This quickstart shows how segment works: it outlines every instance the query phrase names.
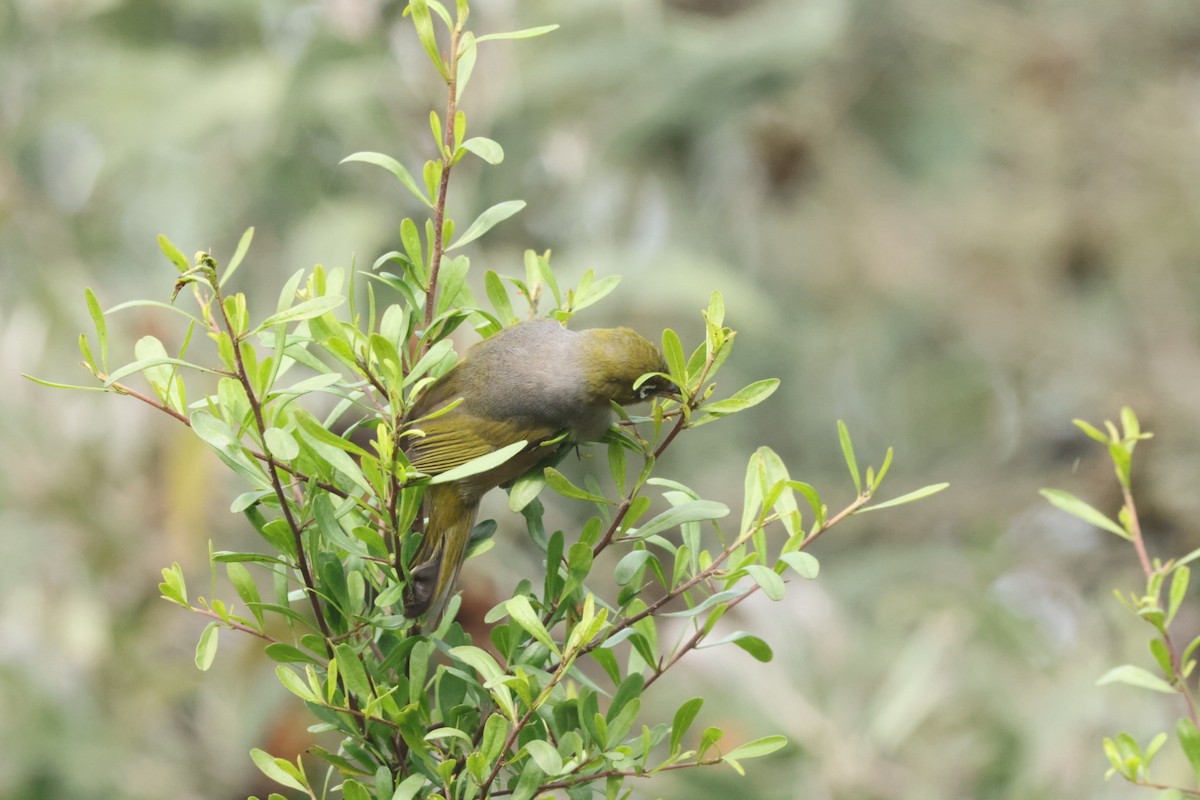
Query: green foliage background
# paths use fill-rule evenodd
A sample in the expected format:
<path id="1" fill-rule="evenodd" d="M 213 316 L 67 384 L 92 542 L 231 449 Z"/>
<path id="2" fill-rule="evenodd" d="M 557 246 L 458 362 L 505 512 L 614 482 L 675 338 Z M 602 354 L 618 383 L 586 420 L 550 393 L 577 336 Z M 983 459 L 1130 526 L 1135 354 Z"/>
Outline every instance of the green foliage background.
<path id="1" fill-rule="evenodd" d="M 1117 542 L 1045 506 L 1035 488 L 1061 485 L 1111 512 L 1118 503 L 1108 466 L 1068 420 L 1106 417 L 1128 402 L 1158 436 L 1140 452 L 1136 490 L 1151 550 L 1167 555 L 1196 546 L 1200 365 L 1198 15 L 1192 3 L 788 0 L 481 3 L 472 16 L 479 32 L 558 22 L 559 32 L 481 57 L 466 108 L 473 129 L 504 144 L 505 164 L 488 170 L 468 161 L 455 173 L 455 216 L 465 219 L 496 201 L 520 196 L 530 207 L 486 237 L 472 255 L 478 270 L 518 271 L 523 248 L 553 248 L 556 267 L 569 277 L 590 267 L 626 276 L 616 300 L 581 315 L 581 325 L 630 324 L 653 336 L 665 326 L 699 337 L 698 307 L 719 287 L 740 337 L 727 388 L 777 374 L 785 384 L 766 406 L 724 426 L 728 440 L 686 436 L 670 457 L 698 471 L 689 482 L 707 496 L 734 501 L 743 462 L 760 442 L 776 448 L 798 477 L 821 486 L 846 485 L 832 420 L 846 418 L 861 454 L 897 446 L 893 491 L 951 479 L 950 491 L 885 516 L 857 518 L 817 545 L 822 579 L 793 586 L 785 603 L 744 602 L 737 624 L 770 640 L 777 658 L 763 666 L 733 647 L 700 652 L 677 672 L 678 702 L 701 693 L 730 737 L 785 733 L 794 744 L 776 758 L 754 763 L 748 778 L 711 770 L 638 788 L 644 797 L 1098 798 L 1131 796 L 1129 787 L 1103 784 L 1102 735 L 1169 728 L 1177 710 L 1128 688 L 1092 686 L 1110 664 L 1149 661 L 1140 632 L 1109 595 L 1141 580 Z M 158 568 L 179 559 L 194 586 L 204 586 L 208 538 L 234 549 L 254 535 L 226 508 L 236 489 L 197 439 L 130 401 L 45 390 L 16 378 L 23 371 L 74 383 L 75 335 L 88 327 L 79 287 L 95 286 L 105 307 L 173 285 L 153 237 L 164 231 L 187 252 L 208 247 L 226 258 L 246 225 L 257 227 L 252 261 L 238 273 L 239 289 L 273 299 L 284 276 L 315 263 L 365 266 L 396 241 L 395 224 L 410 199 L 380 170 L 336 163 L 354 150 L 414 153 L 440 92 L 394 2 L 213 2 L 209 0 L 0 0 L 0 442 L 0 796 L 16 798 L 235 798 L 261 790 L 246 750 L 304 747 L 304 725 L 253 643 L 223 648 L 210 675 L 190 669 L 201 624 L 157 599 Z M 501 544 L 463 572 L 484 603 L 538 568 L 497 501 Z M 157 332 L 153 315 L 116 318 L 113 339 Z M 1189 639 L 1200 625 L 1193 598 L 1177 622 Z"/>

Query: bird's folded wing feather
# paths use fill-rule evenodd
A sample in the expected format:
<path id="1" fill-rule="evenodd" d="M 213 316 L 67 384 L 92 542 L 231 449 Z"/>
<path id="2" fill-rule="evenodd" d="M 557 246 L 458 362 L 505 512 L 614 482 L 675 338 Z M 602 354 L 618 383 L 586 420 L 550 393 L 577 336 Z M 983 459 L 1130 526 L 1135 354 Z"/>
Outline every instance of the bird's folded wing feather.
<path id="1" fill-rule="evenodd" d="M 558 429 L 542 424 L 518 423 L 480 417 L 456 410 L 413 427 L 425 435 L 412 437 L 405 449 L 413 467 L 426 474 L 435 475 L 454 468 L 513 443 L 524 440 L 534 446 L 558 433 Z"/>

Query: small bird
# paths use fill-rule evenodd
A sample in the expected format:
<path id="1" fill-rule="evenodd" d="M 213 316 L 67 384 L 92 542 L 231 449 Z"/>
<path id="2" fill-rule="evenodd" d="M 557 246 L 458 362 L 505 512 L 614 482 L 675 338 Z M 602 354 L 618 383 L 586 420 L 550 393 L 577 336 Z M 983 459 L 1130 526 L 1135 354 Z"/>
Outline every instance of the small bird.
<path id="1" fill-rule="evenodd" d="M 482 496 L 491 489 L 509 483 L 534 468 L 550 462 L 567 446 L 600 438 L 613 422 L 612 401 L 624 406 L 677 390 L 666 376 L 651 376 L 635 390 L 634 382 L 647 373 L 668 371 L 662 355 L 653 344 L 629 328 L 602 328 L 571 332 L 552 319 L 521 322 L 473 346 L 462 360 L 421 394 L 408 416 L 417 432 L 404 447 L 412 466 L 433 476 L 515 443 L 525 441 L 528 446 L 500 466 L 463 479 L 427 487 L 424 500 L 427 519 L 422 540 L 413 559 L 404 599 L 404 615 L 412 619 L 436 607 L 436 615 L 455 584 Z M 442 415 L 422 421 L 427 416 L 461 398 L 461 402 Z"/>

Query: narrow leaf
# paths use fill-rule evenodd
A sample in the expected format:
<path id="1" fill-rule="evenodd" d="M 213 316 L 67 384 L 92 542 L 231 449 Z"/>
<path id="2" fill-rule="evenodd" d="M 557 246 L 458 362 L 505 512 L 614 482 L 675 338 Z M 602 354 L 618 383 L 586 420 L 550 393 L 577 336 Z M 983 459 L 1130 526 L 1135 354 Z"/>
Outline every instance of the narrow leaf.
<path id="1" fill-rule="evenodd" d="M 340 163 L 355 162 L 369 163 L 382 167 L 390 172 L 418 199 L 431 209 L 435 204 L 412 176 L 410 172 L 397 160 L 381 153 L 373 152 L 358 152 L 344 158 Z"/>
<path id="2" fill-rule="evenodd" d="M 552 24 L 515 31 L 489 34 L 477 37 L 476 41 L 481 42 L 489 40 L 517 39 L 537 37 L 558 29 L 560 26 L 556 24 Z"/>
<path id="3" fill-rule="evenodd" d="M 555 491 L 565 497 L 601 504 L 613 505 L 612 501 L 602 496 L 594 494 L 574 485 L 563 474 L 553 467 L 547 467 L 544 472 L 547 484 Z"/>
<path id="4" fill-rule="evenodd" d="M 243 234 L 240 239 L 234 254 L 230 260 L 225 270 L 224 274 L 218 283 L 222 288 L 240 266 L 245 256 L 252 241 L 255 229 L 250 226 Z"/>
<path id="5" fill-rule="evenodd" d="M 683 503 L 666 510 L 653 518 L 630 535 L 640 539 L 677 527 L 685 523 L 721 519 L 730 513 L 729 507 L 722 503 L 708 500 L 697 500 Z"/>
<path id="6" fill-rule="evenodd" d="M 438 474 L 430 480 L 430 484 L 438 484 L 457 481 L 467 477 L 485 472 L 503 464 L 522 451 L 527 445 L 527 441 L 521 440 L 505 447 L 469 461 L 459 466 Z"/>
<path id="7" fill-rule="evenodd" d="M 724 755 L 724 760 L 734 759 L 741 760 L 765 756 L 777 751 L 787 745 L 788 739 L 781 735 L 772 735 L 753 740 L 733 749 Z"/>
<path id="8" fill-rule="evenodd" d="M 681 748 L 681 740 L 694 720 L 702 706 L 704 701 L 703 697 L 696 697 L 690 699 L 681 705 L 674 716 L 671 728 L 670 749 L 672 754 L 679 752 Z"/>
<path id="9" fill-rule="evenodd" d="M 848 429 L 844 421 L 838 419 L 837 428 L 838 426 L 839 439 L 845 462 L 852 476 L 853 481 L 857 491 L 861 494 L 862 490 L 862 481 Z"/>
<path id="10" fill-rule="evenodd" d="M 283 760 L 272 757 L 268 752 L 255 748 L 250 751 L 251 759 L 261 772 L 270 779 L 284 786 L 301 791 L 306 791 L 306 787 L 295 777 L 283 768 L 285 764 L 294 771 L 295 767 Z"/>
<path id="11" fill-rule="evenodd" d="M 1146 670 L 1133 665 L 1123 665 L 1110 670 L 1097 680 L 1097 685 L 1106 685 L 1116 683 L 1120 683 L 1164 693 L 1172 694 L 1176 693 L 1176 689 L 1170 684 Z"/>
<path id="12" fill-rule="evenodd" d="M 217 651 L 219 630 L 218 623 L 214 621 L 206 626 L 200 637 L 196 648 L 195 661 L 197 668 L 202 671 L 206 671 L 211 667 Z"/>
<path id="13" fill-rule="evenodd" d="M 181 273 L 185 272 L 191 268 L 191 264 L 178 248 L 164 235 L 160 234 L 157 238 L 158 245 L 161 251 Z"/>
<path id="14" fill-rule="evenodd" d="M 557 655 L 559 651 L 556 644 L 527 599 L 524 595 L 517 595 L 506 602 L 505 607 L 510 617 L 515 621 L 536 640 Z"/>
<path id="15" fill-rule="evenodd" d="M 919 500 L 937 493 L 947 488 L 951 484 L 944 482 L 942 483 L 930 485 L 893 499 L 861 508 L 855 513 L 859 513 L 891 507 Z"/>
<path id="16" fill-rule="evenodd" d="M 277 324 L 307 319 L 320 316 L 340 306 L 346 299 L 341 296 L 324 296 L 313 298 L 271 315 L 265 319 L 255 328 L 253 332 L 264 330 Z"/>
<path id="17" fill-rule="evenodd" d="M 516 214 L 526 206 L 525 200 L 511 200 L 499 203 L 487 209 L 475 219 L 455 242 L 446 248 L 447 251 L 455 249 L 477 239 L 497 224 Z"/>
<path id="18" fill-rule="evenodd" d="M 757 381 L 743 388 L 730 397 L 701 407 L 699 410 L 717 416 L 730 414 L 744 410 L 759 404 L 772 395 L 780 385 L 779 379 L 772 378 Z"/>
<path id="19" fill-rule="evenodd" d="M 661 338 L 663 355 L 668 367 L 669 376 L 681 387 L 686 386 L 687 380 L 687 362 L 679 336 L 672 330 L 668 328 L 663 331 Z"/>
<path id="20" fill-rule="evenodd" d="M 1128 540 L 1129 534 L 1124 529 L 1105 515 L 1084 501 L 1065 491 L 1050 489 L 1042 489 L 1039 493 L 1056 507 L 1088 523 L 1113 533 Z"/>
<path id="21" fill-rule="evenodd" d="M 1191 718 L 1183 717 L 1178 722 L 1176 728 L 1177 737 L 1197 780 L 1200 781 L 1200 733 Z"/>

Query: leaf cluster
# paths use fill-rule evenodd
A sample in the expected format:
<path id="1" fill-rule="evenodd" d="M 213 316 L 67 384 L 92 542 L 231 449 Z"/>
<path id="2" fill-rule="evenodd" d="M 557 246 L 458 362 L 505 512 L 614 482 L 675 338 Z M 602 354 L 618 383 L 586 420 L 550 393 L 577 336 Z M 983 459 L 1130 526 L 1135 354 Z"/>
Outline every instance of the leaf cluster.
<path id="1" fill-rule="evenodd" d="M 209 549 L 213 573 L 222 572 L 237 599 L 192 598 L 179 564 L 163 569 L 163 599 L 210 619 L 196 646 L 195 665 L 205 671 L 215 662 L 222 630 L 259 638 L 280 682 L 313 716 L 312 732 L 334 735 L 340 744 L 293 762 L 255 749 L 250 758 L 268 779 L 317 799 L 338 791 L 351 800 L 531 798 L 556 789 L 572 797 L 628 797 L 628 779 L 722 763 L 741 773 L 743 761 L 772 753 L 787 745 L 777 734 L 728 745 L 718 726 L 694 730 L 705 698 L 684 701 L 669 720 L 645 719 L 642 699 L 657 681 L 694 651 L 732 643 L 762 663 L 774 657 L 770 643 L 747 631 L 721 628 L 729 612 L 756 592 L 780 601 L 791 579 L 816 579 L 820 566 L 808 547 L 849 515 L 919 499 L 945 487 L 942 483 L 871 506 L 893 458 L 861 471 L 847 427 L 839 422 L 839 438 L 854 487 L 853 500 L 833 513 L 815 487 L 794 478 L 774 450 L 760 446 L 745 466 L 741 515 L 661 472 L 660 458 L 678 436 L 756 406 L 769 398 L 780 382 L 765 378 L 719 398 L 714 379 L 731 354 L 735 338 L 719 292 L 703 308 L 704 339 L 689 349 L 672 329 L 662 332 L 662 352 L 679 398 L 657 400 L 645 416 L 620 415 L 604 442 L 611 490 L 589 475 L 578 485 L 552 466 L 520 478 L 509 489 L 509 508 L 523 515 L 530 543 L 544 555 L 545 576 L 526 580 L 487 614 L 488 642 L 474 642 L 457 620 L 458 598 L 453 598 L 439 623 L 424 627 L 399 611 L 420 535 L 424 487 L 489 470 L 513 455 L 508 447 L 431 479 L 407 462 L 406 443 L 423 421 L 410 418 L 417 397 L 458 360 L 449 335 L 465 325 L 486 337 L 524 318 L 544 314 L 563 322 L 612 293 L 620 278 L 586 271 L 574 288 L 561 285 L 547 254 L 526 251 L 520 276 L 484 272 L 485 306 L 468 286 L 470 259 L 457 251 L 522 209 L 521 200 L 498 202 L 459 231 L 445 209 L 452 168 L 469 154 L 500 164 L 503 148 L 488 137 L 470 136 L 459 102 L 475 64 L 477 46 L 489 40 L 534 37 L 555 26 L 478 37 L 466 28 L 468 3 L 458 0 L 454 14 L 436 0 L 411 0 L 408 9 L 417 37 L 447 89 L 447 109 L 429 116 L 436 156 L 415 171 L 380 153 L 356 153 L 345 160 L 380 165 L 429 210 L 429 218 L 401 220 L 398 246 L 361 274 L 320 267 L 297 271 L 283 284 L 271 312 L 258 318 L 245 295 L 227 291 L 254 238 L 248 229 L 224 269 L 208 251 L 189 259 L 164 235 L 158 245 L 176 273 L 171 302 L 142 299 L 104 310 L 93 291 L 84 294 L 95 335 L 79 337 L 83 365 L 100 384 L 89 388 L 132 397 L 186 424 L 247 487 L 231 504 L 262 537 L 259 553 Z M 136 342 L 130 363 L 110 365 L 108 318 L 132 306 L 169 310 L 182 318 L 178 347 L 149 335 Z M 588 506 L 590 516 L 577 533 L 546 530 L 539 496 L 546 489 Z M 619 554 L 610 588 L 593 567 L 608 550 Z M 472 535 L 472 554 L 485 553 L 496 524 L 482 523 Z M 208 339 L 213 355 L 195 356 L 193 340 Z M 196 303 L 192 312 L 173 305 L 185 290 Z"/>

